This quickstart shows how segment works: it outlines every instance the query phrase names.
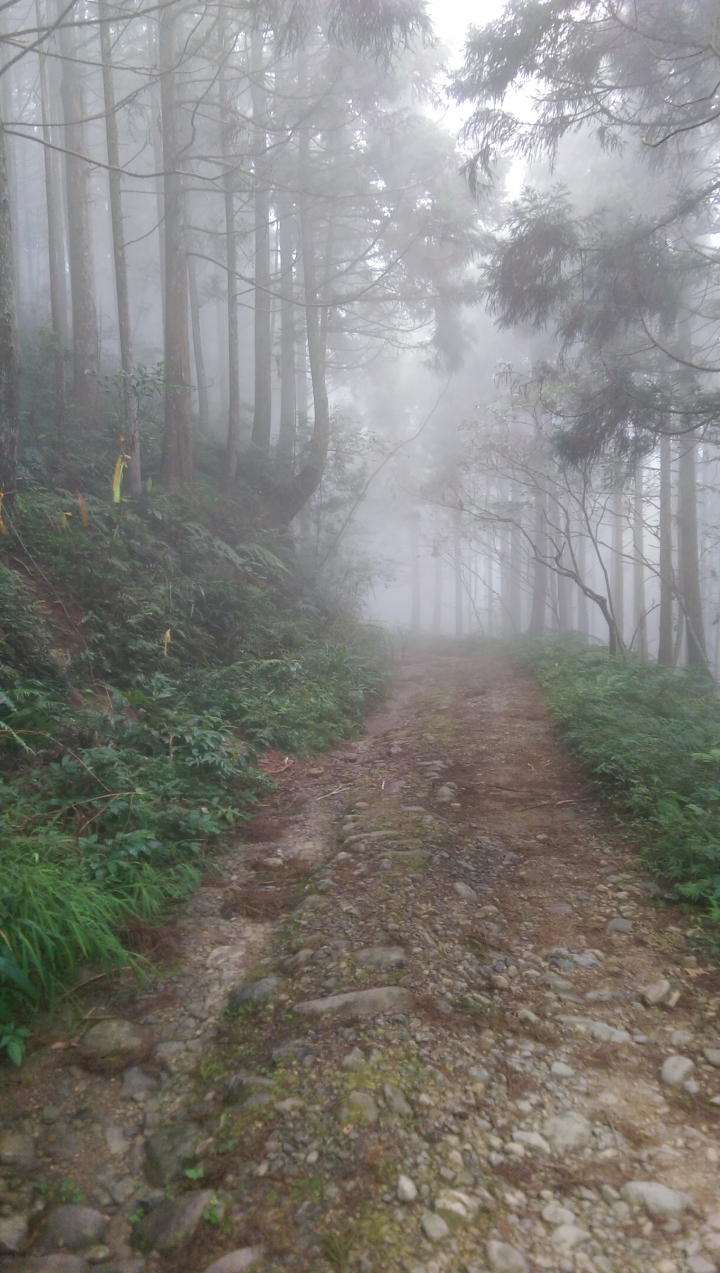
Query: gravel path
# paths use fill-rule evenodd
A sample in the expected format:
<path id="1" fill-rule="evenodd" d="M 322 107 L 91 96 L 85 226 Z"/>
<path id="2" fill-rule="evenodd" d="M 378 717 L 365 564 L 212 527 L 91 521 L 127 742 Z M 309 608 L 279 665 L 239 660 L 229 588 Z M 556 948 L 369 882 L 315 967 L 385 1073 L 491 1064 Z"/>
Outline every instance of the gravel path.
<path id="1" fill-rule="evenodd" d="M 273 831 L 272 840 L 240 844 L 197 895 L 178 927 L 179 954 L 138 997 L 130 985 L 88 988 L 71 1001 L 83 1027 L 58 1029 L 18 1077 L 4 1073 L 0 1092 L 0 1246 L 13 1273 L 85 1273 L 91 1263 L 114 1273 L 293 1272 L 517 1273 L 539 1269 L 586 1273 L 711 1273 L 720 1266 L 718 970 L 705 960 L 684 916 L 667 904 L 635 864 L 636 847 L 600 807 L 559 745 L 534 682 L 498 657 L 409 659 L 392 697 L 371 719 L 363 739 L 314 764 L 283 765 L 276 807 L 256 820 L 254 834 Z"/>

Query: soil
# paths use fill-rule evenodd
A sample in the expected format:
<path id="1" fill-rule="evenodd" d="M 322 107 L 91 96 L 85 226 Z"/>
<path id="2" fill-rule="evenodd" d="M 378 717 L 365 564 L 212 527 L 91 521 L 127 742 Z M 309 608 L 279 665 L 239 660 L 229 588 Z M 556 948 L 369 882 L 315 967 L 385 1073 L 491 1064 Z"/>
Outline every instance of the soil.
<path id="1" fill-rule="evenodd" d="M 393 693 L 372 715 L 362 738 L 313 763 L 272 755 L 262 761 L 279 788 L 233 848 L 211 865 L 202 887 L 166 933 L 138 929 L 135 942 L 160 964 L 140 989 L 131 974 L 111 982 L 88 969 L 21 1071 L 0 1070 L 0 1127 L 33 1135 L 33 1166 L 1 1165 L 0 1220 L 22 1214 L 28 1227 L 8 1265 L 41 1249 L 48 1213 L 60 1203 L 85 1204 L 110 1219 L 103 1243 L 77 1253 L 116 1273 L 200 1273 L 225 1253 L 258 1247 L 235 1266 L 270 1270 L 450 1273 L 528 1269 L 711 1273 L 720 1257 L 719 1145 L 720 1085 L 718 1026 L 720 976 L 689 924 L 638 865 L 638 844 L 596 795 L 557 739 L 537 684 L 513 663 L 494 654 L 409 657 L 400 670 Z M 137 1253 L 132 1227 L 161 1200 L 211 1188 L 213 1199 L 188 1240 L 165 1252 Z M 158 1129 L 189 1125 L 198 1131 L 191 1153 L 162 1191 L 145 1174 Z M 93 1057 L 82 1041 L 90 1023 L 105 1018 L 130 1020 L 140 1029 L 136 1052 Z M 683 1079 L 671 1086 L 660 1077 L 670 1056 L 686 1057 Z M 641 989 L 667 980 L 662 1005 L 647 1007 Z M 659 1201 L 626 1187 L 634 1181 L 667 1186 Z M 381 999 L 332 1002 L 334 997 L 382 987 Z M 129 1069 L 147 1076 L 147 1090 L 130 1094 Z"/>

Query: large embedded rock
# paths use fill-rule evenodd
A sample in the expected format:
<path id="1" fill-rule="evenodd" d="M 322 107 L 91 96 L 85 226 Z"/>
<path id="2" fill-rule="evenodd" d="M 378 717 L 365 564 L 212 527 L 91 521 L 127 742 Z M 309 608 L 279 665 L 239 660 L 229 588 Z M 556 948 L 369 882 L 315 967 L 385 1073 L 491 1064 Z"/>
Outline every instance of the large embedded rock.
<path id="1" fill-rule="evenodd" d="M 412 1110 L 400 1089 L 393 1085 L 389 1084 L 385 1084 L 383 1089 L 385 1102 L 391 1113 L 401 1117 L 412 1117 Z"/>
<path id="2" fill-rule="evenodd" d="M 181 1178 L 186 1167 L 192 1164 L 194 1157 L 194 1148 L 199 1135 L 199 1128 L 195 1123 L 179 1124 L 158 1130 L 145 1143 L 145 1174 L 149 1183 L 161 1188 Z"/>
<path id="3" fill-rule="evenodd" d="M 263 1246 L 257 1246 L 238 1249 L 223 1256 L 206 1269 L 204 1273 L 244 1273 L 262 1258 L 264 1251 Z"/>
<path id="4" fill-rule="evenodd" d="M 57 1253 L 43 1256 L 33 1255 L 9 1261 L 3 1265 L 3 1273 L 89 1273 L 89 1266 L 85 1259 L 77 1255 L 71 1254 Z"/>
<path id="5" fill-rule="evenodd" d="M 230 997 L 229 1006 L 234 1009 L 261 1006 L 273 999 L 279 990 L 281 983 L 277 977 L 270 975 L 265 977 L 247 982 L 236 989 Z"/>
<path id="6" fill-rule="evenodd" d="M 194 1235 L 206 1211 L 215 1197 L 213 1189 L 185 1194 L 175 1201 L 168 1200 L 155 1207 L 134 1226 L 131 1240 L 133 1248 L 146 1253 L 155 1250 L 159 1252 L 171 1252 L 187 1244 Z"/>
<path id="7" fill-rule="evenodd" d="M 0 1217 L 0 1254 L 15 1254 L 23 1251 L 27 1243 L 29 1226 L 28 1214 L 17 1212 Z"/>
<path id="8" fill-rule="evenodd" d="M 354 1091 L 349 1094 L 341 1111 L 341 1123 L 346 1124 L 368 1124 L 376 1121 L 378 1116 L 377 1108 L 374 1101 L 368 1093 L 360 1091 Z"/>
<path id="9" fill-rule="evenodd" d="M 365 967 L 374 968 L 389 968 L 401 966 L 405 963 L 406 953 L 404 949 L 397 946 L 375 946 L 362 949 L 358 951 L 355 957 L 358 963 Z"/>
<path id="10" fill-rule="evenodd" d="M 545 1137 L 555 1152 L 561 1154 L 578 1150 L 585 1147 L 590 1143 L 591 1135 L 591 1126 L 587 1119 L 576 1111 L 571 1111 L 566 1114 L 555 1116 L 548 1119 L 544 1128 Z"/>
<path id="11" fill-rule="evenodd" d="M 633 1181 L 625 1184 L 620 1190 L 621 1197 L 627 1202 L 642 1204 L 652 1217 L 677 1217 L 693 1205 L 693 1199 L 691 1195 L 670 1188 L 654 1181 Z"/>
<path id="12" fill-rule="evenodd" d="M 294 1012 L 314 1016 L 338 1015 L 347 1017 L 358 1016 L 371 1016 L 392 1010 L 405 1011 L 410 1005 L 410 996 L 404 988 L 395 985 L 360 991 L 356 991 L 330 996 L 326 998 L 300 1002 L 294 1006 Z"/>
<path id="13" fill-rule="evenodd" d="M 463 1225 L 470 1221 L 478 1208 L 478 1204 L 476 1200 L 464 1192 L 453 1189 L 446 1189 L 439 1194 L 434 1204 L 436 1213 L 440 1215 L 450 1225 Z"/>
<path id="14" fill-rule="evenodd" d="M 528 1273 L 528 1263 L 523 1253 L 515 1247 L 500 1241 L 492 1240 L 487 1243 L 487 1252 L 488 1262 L 494 1273 Z"/>
<path id="15" fill-rule="evenodd" d="M 56 1207 L 51 1211 L 41 1234 L 37 1249 L 40 1254 L 63 1251 L 77 1252 L 92 1247 L 102 1242 L 110 1222 L 101 1212 L 86 1206 L 71 1204 L 65 1204 Z"/>
<path id="16" fill-rule="evenodd" d="M 129 1058 L 146 1050 L 148 1041 L 145 1033 L 134 1023 L 120 1018 L 112 1018 L 95 1023 L 85 1032 L 81 1040 L 82 1051 L 86 1056 L 105 1061 L 118 1061 L 125 1057 Z"/>
<path id="17" fill-rule="evenodd" d="M 674 1087 L 681 1086 L 690 1076 L 695 1067 L 693 1059 L 679 1055 L 674 1055 L 669 1057 L 664 1061 L 661 1072 L 661 1082 L 667 1086 Z"/>
<path id="18" fill-rule="evenodd" d="M 0 1168 L 8 1169 L 14 1172 L 24 1172 L 32 1169 L 34 1162 L 34 1144 L 32 1136 L 28 1133 L 14 1130 L 0 1131 Z"/>

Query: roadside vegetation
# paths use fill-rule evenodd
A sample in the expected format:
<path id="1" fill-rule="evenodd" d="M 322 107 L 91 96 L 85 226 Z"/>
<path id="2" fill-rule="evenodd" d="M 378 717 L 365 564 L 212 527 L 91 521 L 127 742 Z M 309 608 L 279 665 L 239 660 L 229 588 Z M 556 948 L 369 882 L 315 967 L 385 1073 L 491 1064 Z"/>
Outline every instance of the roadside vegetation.
<path id="1" fill-rule="evenodd" d="M 713 922 L 720 920 L 720 706 L 713 683 L 690 671 L 675 671 L 632 657 L 611 656 L 605 648 L 589 647 L 570 640 L 546 640 L 524 646 L 522 655 L 547 692 L 550 710 L 559 723 L 566 746 L 584 763 L 599 788 L 636 821 L 647 841 L 642 853 L 651 871 L 673 888 L 678 897 L 704 910 Z"/>
<path id="2" fill-rule="evenodd" d="M 224 500 L 212 478 L 198 480 L 181 495 L 147 488 L 139 500 L 112 500 L 112 456 L 78 470 L 64 457 L 65 477 L 73 467 L 72 485 L 41 475 L 24 479 L 11 516 L 5 510 L 0 541 L 0 1042 L 15 1062 L 21 1060 L 26 1026 L 35 1008 L 47 1003 L 87 965 L 105 968 L 129 963 L 124 934 L 134 918 L 153 921 L 196 884 L 204 855 L 252 814 L 253 803 L 273 785 L 256 764 L 262 748 L 307 755 L 324 750 L 355 730 L 384 678 L 382 650 L 373 637 L 317 596 L 303 578 L 289 537 L 264 531 L 250 501 Z"/>

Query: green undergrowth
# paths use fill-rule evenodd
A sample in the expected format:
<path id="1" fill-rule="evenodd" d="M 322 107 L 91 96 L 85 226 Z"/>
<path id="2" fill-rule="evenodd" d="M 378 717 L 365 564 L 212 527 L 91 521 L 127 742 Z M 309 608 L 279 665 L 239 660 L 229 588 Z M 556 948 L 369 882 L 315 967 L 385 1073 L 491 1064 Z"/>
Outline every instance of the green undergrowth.
<path id="1" fill-rule="evenodd" d="M 705 910 L 714 922 L 720 921 L 720 703 L 707 680 L 685 671 L 674 671 L 631 657 L 611 657 L 606 650 L 568 641 L 552 640 L 523 646 L 521 657 L 532 669 L 547 692 L 550 710 L 560 725 L 566 746 L 582 761 L 599 787 L 612 796 L 624 813 L 632 816 L 648 839 L 643 855 L 652 872 L 673 886 L 676 896 Z"/>
<path id="2" fill-rule="evenodd" d="M 229 831 L 251 815 L 253 803 L 272 786 L 256 763 L 262 748 L 311 756 L 357 730 L 369 703 L 383 687 L 385 654 L 380 642 L 320 602 L 299 576 L 289 541 L 242 523 L 236 508 L 201 480 L 184 496 L 147 493 L 140 501 L 113 506 L 106 495 L 83 495 L 28 481 L 0 540 L 0 1043 L 17 1059 L 22 1049 L 22 1022 L 34 1006 L 49 1002 L 87 964 L 106 967 L 129 961 L 122 933 L 136 917 L 151 921 L 196 884 L 204 855 Z"/>

